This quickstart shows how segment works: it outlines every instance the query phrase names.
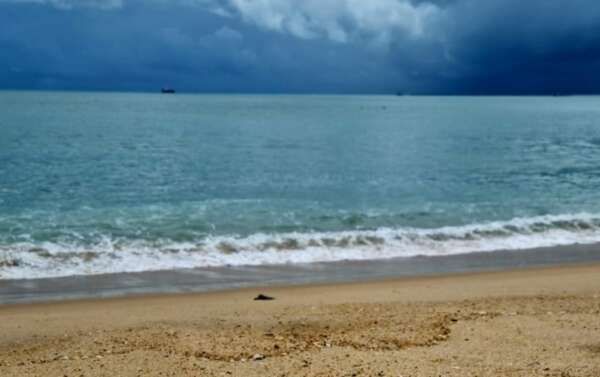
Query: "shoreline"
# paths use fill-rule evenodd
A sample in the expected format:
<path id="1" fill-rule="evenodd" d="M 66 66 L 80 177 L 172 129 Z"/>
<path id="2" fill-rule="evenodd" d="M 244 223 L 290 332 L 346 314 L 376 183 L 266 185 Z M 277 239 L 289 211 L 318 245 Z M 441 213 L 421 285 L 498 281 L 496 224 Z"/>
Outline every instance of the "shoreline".
<path id="1" fill-rule="evenodd" d="M 314 285 L 391 280 L 398 278 L 422 277 L 494 271 L 498 272 L 557 266 L 571 266 L 600 263 L 600 244 L 581 244 L 577 245 L 549 247 L 525 250 L 505 250 L 441 256 L 423 256 L 363 261 L 346 261 L 322 263 L 287 265 L 246 266 L 232 267 L 204 268 L 95 275 L 40 279 L 0 280 L 0 307 L 7 304 L 78 300 L 85 299 L 144 296 L 167 294 L 214 292 L 243 289 Z"/>
<path id="2" fill-rule="evenodd" d="M 348 376 L 353 374 L 368 376 L 466 376 L 598 376 L 600 370 L 600 263 L 587 265 L 402 278 L 365 282 L 243 289 L 215 292 L 143 296 L 10 305 L 0 307 L 0 375 L 7 376 L 107 376 L 212 375 L 259 376 Z M 258 292 L 275 297 L 274 301 L 253 301 Z"/>
<path id="3" fill-rule="evenodd" d="M 367 288 L 376 288 L 383 285 L 418 285 L 422 283 L 429 286 L 436 282 L 477 280 L 481 279 L 491 281 L 514 277 L 522 278 L 532 274 L 552 275 L 569 274 L 578 271 L 600 271 L 600 262 L 586 263 L 579 263 L 507 269 L 496 269 L 477 271 L 459 272 L 375 278 L 364 280 L 320 282 L 293 284 L 260 285 L 202 291 L 197 291 L 166 293 L 160 292 L 113 296 L 86 297 L 73 299 L 21 302 L 0 304 L 0 315 L 3 309 L 9 310 L 23 308 L 49 307 L 67 305 L 79 305 L 109 303 L 130 303 L 152 300 L 162 301 L 171 299 L 175 300 L 196 299 L 231 296 L 243 296 L 252 297 L 265 292 L 276 294 L 280 292 L 292 292 L 297 291 L 306 292 L 326 290 L 335 290 L 339 288 L 350 290 L 354 287 Z M 423 301 L 430 301 L 443 300 L 443 298 L 430 298 Z"/>

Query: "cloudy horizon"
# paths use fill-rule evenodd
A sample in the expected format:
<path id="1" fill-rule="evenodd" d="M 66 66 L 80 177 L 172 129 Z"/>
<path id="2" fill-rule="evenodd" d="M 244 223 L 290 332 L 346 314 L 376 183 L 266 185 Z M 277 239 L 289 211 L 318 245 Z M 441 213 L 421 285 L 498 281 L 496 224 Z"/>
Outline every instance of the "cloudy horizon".
<path id="1" fill-rule="evenodd" d="M 533 0 L 526 2 L 514 0 L 477 1 L 473 0 L 331 0 L 327 1 L 255 0 L 0 0 L 0 89 L 104 90 L 151 91 L 166 85 L 188 92 L 299 93 L 391 93 L 400 92 L 418 94 L 591 94 L 600 92 L 600 3 L 589 0 Z"/>

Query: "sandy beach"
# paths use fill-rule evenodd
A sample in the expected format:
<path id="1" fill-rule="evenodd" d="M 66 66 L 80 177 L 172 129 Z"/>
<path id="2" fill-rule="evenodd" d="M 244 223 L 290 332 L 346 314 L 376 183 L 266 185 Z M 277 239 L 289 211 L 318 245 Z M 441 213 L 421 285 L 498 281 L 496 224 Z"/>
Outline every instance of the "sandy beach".
<path id="1" fill-rule="evenodd" d="M 0 306 L 0 376 L 412 376 L 600 376 L 600 264 L 515 271 L 412 278 L 361 283 L 315 286 L 264 288 L 200 294 L 151 296 L 38 304 Z M 273 301 L 253 301 L 259 292 L 275 297 Z"/>

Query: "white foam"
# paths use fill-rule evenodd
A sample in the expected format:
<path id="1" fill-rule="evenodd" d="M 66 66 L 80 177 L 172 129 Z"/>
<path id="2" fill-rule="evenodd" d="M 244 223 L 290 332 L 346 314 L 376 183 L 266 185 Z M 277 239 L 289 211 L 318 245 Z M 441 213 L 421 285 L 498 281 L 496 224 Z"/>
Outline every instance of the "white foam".
<path id="1" fill-rule="evenodd" d="M 212 237 L 193 243 L 178 243 L 167 240 L 151 242 L 140 240 L 134 241 L 114 240 L 106 236 L 95 245 L 82 245 L 51 243 L 36 244 L 28 242 L 0 247 L 0 272 L 0 279 L 26 279 L 127 272 L 225 266 L 290 264 L 354 260 L 370 260 L 421 255 L 428 256 L 459 254 L 500 250 L 518 250 L 563 245 L 600 243 L 600 215 L 578 214 L 514 219 L 510 221 L 431 229 L 401 228 L 384 228 L 368 231 L 320 232 L 309 233 L 255 234 L 247 237 L 231 236 Z M 17 261 L 13 266 L 9 261 Z"/>

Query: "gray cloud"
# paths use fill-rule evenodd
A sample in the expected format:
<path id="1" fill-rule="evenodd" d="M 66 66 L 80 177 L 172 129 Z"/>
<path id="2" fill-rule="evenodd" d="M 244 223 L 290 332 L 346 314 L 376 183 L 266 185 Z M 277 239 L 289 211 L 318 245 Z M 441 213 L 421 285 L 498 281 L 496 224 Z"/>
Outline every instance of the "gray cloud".
<path id="1" fill-rule="evenodd" d="M 296 1 L 292 0 L 264 0 L 260 1 L 246 0 L 228 0 L 229 7 L 243 19 L 260 27 L 268 30 L 286 33 L 302 38 L 313 38 L 324 37 L 337 42 L 343 42 L 360 37 L 367 37 L 381 43 L 388 43 L 396 31 L 404 32 L 414 36 L 419 36 L 425 33 L 428 25 L 435 17 L 439 10 L 437 6 L 428 2 L 414 3 L 407 0 L 331 0 L 327 1 L 315 0 Z"/>
<path id="2" fill-rule="evenodd" d="M 45 0 L 0 0 L 6 3 L 39 4 L 52 6 L 59 9 L 85 8 L 120 9 L 125 4 L 142 3 L 150 4 L 155 3 L 173 6 L 199 6 L 223 17 L 238 17 L 248 23 L 270 31 L 285 33 L 304 39 L 325 38 L 337 42 L 346 42 L 362 38 L 381 44 L 387 44 L 393 37 L 395 33 L 401 32 L 416 37 L 422 36 L 434 21 L 439 12 L 438 6 L 428 1 L 392 0 L 331 0 L 325 1 L 317 0 L 194 0 Z"/>

